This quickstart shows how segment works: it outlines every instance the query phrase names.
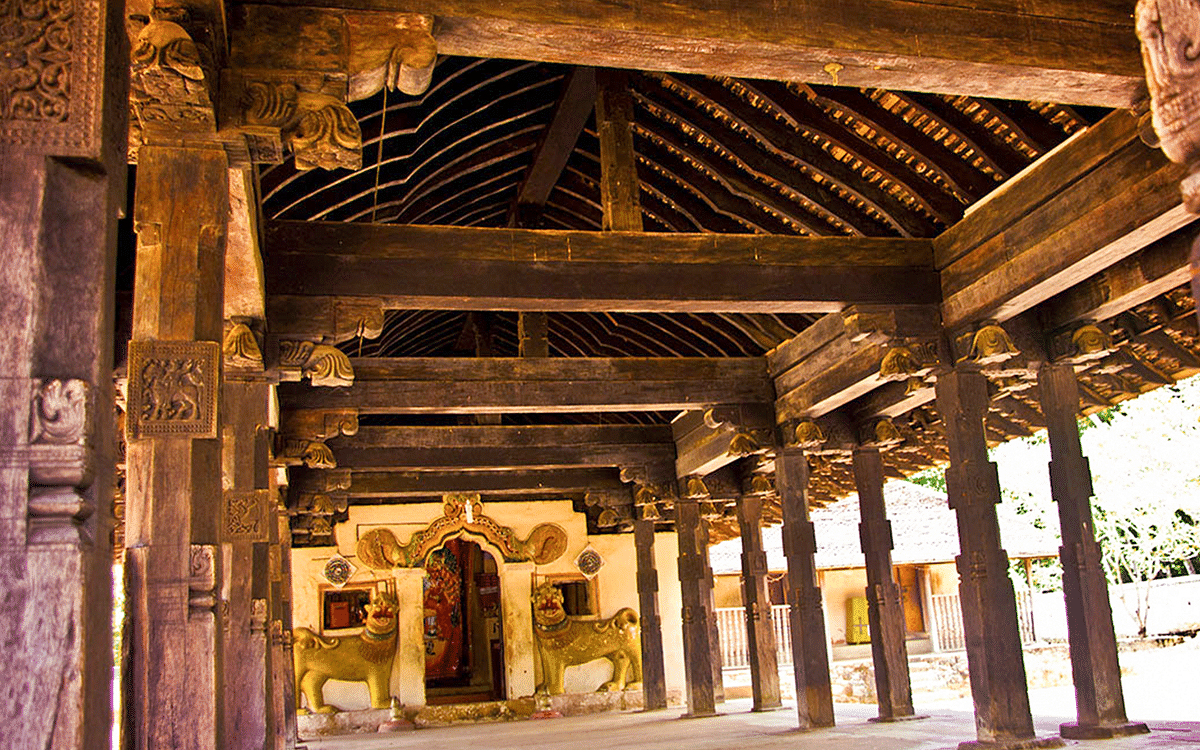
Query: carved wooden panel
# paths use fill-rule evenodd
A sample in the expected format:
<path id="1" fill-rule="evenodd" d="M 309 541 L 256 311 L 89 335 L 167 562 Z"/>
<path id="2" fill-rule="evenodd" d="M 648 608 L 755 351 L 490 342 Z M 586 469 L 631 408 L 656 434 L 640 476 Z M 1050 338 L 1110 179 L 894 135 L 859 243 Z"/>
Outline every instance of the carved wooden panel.
<path id="1" fill-rule="evenodd" d="M 0 3 L 0 56 L 5 61 L 0 73 L 0 145 L 13 144 L 34 152 L 58 155 L 94 156 L 100 152 L 100 80 L 104 75 L 104 22 L 101 0 L 25 0 Z"/>
<path id="2" fill-rule="evenodd" d="M 225 541 L 240 541 L 263 542 L 268 541 L 269 507 L 272 492 L 266 488 L 257 490 L 225 490 L 223 498 L 223 525 Z"/>
<path id="3" fill-rule="evenodd" d="M 136 340 L 129 343 L 128 415 L 126 422 L 128 438 L 163 437 L 217 438 L 216 414 L 217 410 L 218 376 L 221 359 L 220 343 L 204 341 L 173 342 Z"/>

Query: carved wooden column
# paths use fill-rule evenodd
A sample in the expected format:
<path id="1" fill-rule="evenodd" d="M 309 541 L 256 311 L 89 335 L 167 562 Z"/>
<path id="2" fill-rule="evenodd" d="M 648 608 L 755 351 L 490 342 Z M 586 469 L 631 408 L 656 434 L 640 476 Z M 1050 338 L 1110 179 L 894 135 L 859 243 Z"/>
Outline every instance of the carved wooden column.
<path id="1" fill-rule="evenodd" d="M 834 715 L 827 640 L 822 601 L 814 559 L 816 548 L 814 526 L 809 518 L 806 494 L 808 481 L 808 464 L 803 452 L 791 447 L 779 451 L 776 457 L 776 488 L 780 498 L 783 514 L 783 544 L 788 563 L 790 621 L 799 724 L 803 729 L 834 726 Z"/>
<path id="2" fill-rule="evenodd" d="M 685 669 L 688 717 L 712 716 L 716 714 L 709 626 L 709 593 L 705 580 L 708 564 L 706 547 L 703 542 L 703 533 L 699 505 L 694 499 L 689 499 L 681 495 L 676 502 L 676 525 L 679 547 L 678 570 L 681 589 Z"/>
<path id="3" fill-rule="evenodd" d="M 658 574 L 655 566 L 654 551 L 655 520 L 643 518 L 634 522 L 634 539 L 637 561 L 637 582 L 640 613 L 644 711 L 667 708 L 667 703 L 661 622 L 658 599 Z"/>
<path id="4" fill-rule="evenodd" d="M 1189 167 L 1189 173 L 1181 183 L 1184 204 L 1192 213 L 1200 213 L 1200 63 L 1193 52 L 1200 41 L 1200 20 L 1195 3 L 1188 0 L 1139 0 L 1136 7 L 1136 22 L 1151 99 L 1151 117 L 1158 144 L 1169 159 Z M 1200 300 L 1200 234 L 1193 241 L 1191 256 L 1193 297 Z"/>
<path id="5" fill-rule="evenodd" d="M 223 633 L 224 681 L 224 720 L 227 748 L 258 749 L 264 747 L 278 718 L 269 699 L 269 667 L 267 625 L 270 588 L 269 543 L 274 507 L 268 472 L 270 383 L 238 380 L 240 374 L 228 369 L 222 389 L 222 445 L 224 472 L 221 533 L 225 575 L 222 587 L 227 610 Z"/>
<path id="6" fill-rule="evenodd" d="M 289 516 L 277 500 L 273 509 L 271 542 L 268 548 L 268 564 L 271 579 L 269 632 L 271 661 L 271 682 L 274 723 L 273 744 L 268 745 L 276 750 L 291 750 L 297 746 L 297 733 L 294 671 L 292 646 L 291 539 Z M 273 497 L 279 498 L 280 488 L 272 486 Z"/>
<path id="7" fill-rule="evenodd" d="M 143 147 L 140 152 L 135 211 L 138 251 L 132 340 L 130 344 L 128 400 L 127 538 L 130 590 L 132 662 L 127 705 L 132 715 L 135 747 L 226 748 L 222 723 L 220 611 L 216 592 L 222 560 L 218 553 L 222 512 L 221 455 L 217 417 L 228 179 L 226 155 L 220 147 Z"/>
<path id="8" fill-rule="evenodd" d="M 1108 589 L 1099 545 L 1095 539 L 1091 508 L 1092 487 L 1089 463 L 1082 453 L 1077 422 L 1079 403 L 1078 384 L 1073 366 L 1046 364 L 1039 371 L 1040 398 L 1051 450 L 1050 476 L 1053 497 L 1058 506 L 1063 544 L 1060 550 L 1063 569 L 1063 583 L 1078 721 L 1061 725 L 1061 736 L 1074 739 L 1104 738 L 1149 732 L 1146 723 L 1128 723 L 1124 704 L 1117 650 Z"/>
<path id="9" fill-rule="evenodd" d="M 725 694 L 723 682 L 723 661 L 720 643 L 719 625 L 717 621 L 715 599 L 715 581 L 708 555 L 708 549 L 710 545 L 709 526 L 709 519 L 702 511 L 700 525 L 700 549 L 705 568 L 703 584 L 707 605 L 710 662 L 713 674 L 712 678 L 714 699 L 717 704 L 725 703 Z"/>
<path id="10" fill-rule="evenodd" d="M 883 465 L 879 450 L 872 448 L 858 448 L 853 451 L 853 469 L 860 506 L 860 538 L 866 564 L 868 615 L 879 715 L 878 720 L 892 720 L 914 715 L 905 636 L 905 624 L 899 589 L 894 580 L 891 553 L 893 546 L 891 526 L 886 516 Z"/>
<path id="11" fill-rule="evenodd" d="M 1014 589 L 1008 574 L 1008 559 L 1002 547 L 995 505 L 1000 502 L 1000 487 L 995 465 L 988 461 L 984 422 L 989 404 L 987 379 L 980 373 L 960 368 L 939 377 L 936 387 L 937 404 L 945 426 L 951 463 L 945 473 L 950 507 L 956 512 L 961 553 L 957 559 L 960 595 L 972 694 L 974 702 L 978 741 L 961 743 L 959 748 L 1058 747 L 1063 743 L 1057 738 L 1038 740 L 1035 736 L 1029 705 Z"/>
<path id="12" fill-rule="evenodd" d="M 768 570 L 766 553 L 763 546 L 761 529 L 762 511 L 762 497 L 754 494 L 743 494 L 738 501 L 738 517 L 742 546 L 742 589 L 752 686 L 753 711 L 771 710 L 782 706 L 774 630 L 766 578 Z"/>
<path id="13" fill-rule="evenodd" d="M 104 4 L 6 4 L 0 11 L 4 59 L 0 101 L 0 319 L 5 326 L 0 348 L 0 640 L 4 645 L 0 716 L 4 746 L 14 748 L 108 748 L 111 728 L 112 505 L 114 456 L 112 364 L 116 216 L 124 203 L 126 167 L 119 136 L 126 128 L 123 2 Z"/>

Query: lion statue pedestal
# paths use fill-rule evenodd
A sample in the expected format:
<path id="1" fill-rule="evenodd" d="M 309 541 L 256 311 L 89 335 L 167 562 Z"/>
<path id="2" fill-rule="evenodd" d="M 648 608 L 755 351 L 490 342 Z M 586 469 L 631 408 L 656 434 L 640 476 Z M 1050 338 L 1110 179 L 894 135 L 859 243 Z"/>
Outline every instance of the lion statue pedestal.
<path id="1" fill-rule="evenodd" d="M 293 629 L 293 640 L 297 711 L 302 714 L 307 712 L 300 704 L 302 694 L 307 700 L 311 711 L 317 713 L 332 713 L 341 710 L 324 702 L 323 687 L 329 679 L 367 683 L 372 709 L 388 709 L 391 704 L 389 688 L 393 660 L 397 644 L 397 598 L 393 592 L 377 590 L 372 593 L 370 603 L 364 606 L 367 613 L 366 626 L 359 636 L 325 638 L 304 627 Z"/>
<path id="2" fill-rule="evenodd" d="M 642 672 L 639 618 L 634 610 L 624 607 L 608 619 L 572 620 L 566 615 L 561 590 L 550 582 L 537 587 L 532 597 L 535 635 L 542 667 L 543 680 L 536 692 L 552 695 L 564 694 L 564 675 L 566 667 L 584 664 L 600 658 L 607 658 L 613 665 L 612 678 L 600 686 L 597 691 L 619 691 L 640 687 Z"/>

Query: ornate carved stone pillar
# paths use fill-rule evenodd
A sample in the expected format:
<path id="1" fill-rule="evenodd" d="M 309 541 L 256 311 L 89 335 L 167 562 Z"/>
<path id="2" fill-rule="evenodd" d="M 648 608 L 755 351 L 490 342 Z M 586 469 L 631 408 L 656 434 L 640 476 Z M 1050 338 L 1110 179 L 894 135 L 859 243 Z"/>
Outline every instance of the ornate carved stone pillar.
<path id="1" fill-rule="evenodd" d="M 963 621 L 978 741 L 961 743 L 959 748 L 1061 747 L 1059 738 L 1036 739 L 1029 704 L 1013 584 L 1008 575 L 1008 559 L 1002 547 L 995 505 L 1000 502 L 1000 487 L 995 465 L 988 461 L 984 422 L 989 403 L 987 379 L 981 374 L 961 367 L 939 377 L 936 387 L 937 404 L 945 426 L 950 457 L 946 475 L 949 503 L 956 513 L 961 552 L 957 560 Z"/>
<path id="2" fill-rule="evenodd" d="M 808 481 L 808 466 L 803 451 L 792 448 L 780 449 L 776 457 L 776 485 L 783 511 L 783 544 L 788 563 L 790 621 L 799 724 L 803 729 L 834 726 L 834 717 L 827 639 L 821 593 L 818 585 L 814 559 L 816 548 L 814 526 L 809 518 L 806 494 Z"/>
<path id="3" fill-rule="evenodd" d="M 134 217 L 138 238 L 133 330 L 128 363 L 127 536 L 131 618 L 131 669 L 126 706 L 132 717 L 135 747 L 225 748 L 220 668 L 223 643 L 216 589 L 221 577 L 222 472 L 218 404 L 228 180 L 226 155 L 220 147 L 143 146 L 140 153 Z"/>
<path id="4" fill-rule="evenodd" d="M 661 622 L 658 599 L 658 574 L 655 566 L 654 551 L 655 523 L 650 519 L 642 518 L 634 522 L 634 539 L 637 561 L 637 581 L 640 613 L 644 711 L 667 708 L 667 703 Z"/>
<path id="5" fill-rule="evenodd" d="M 0 715 L 4 745 L 16 748 L 107 748 L 111 723 L 111 547 L 114 450 L 112 367 L 116 217 L 124 201 L 126 165 L 112 139 L 126 129 L 122 1 L 109 3 L 9 3 L 0 8 L 0 45 L 4 58 L 0 88 L 0 316 L 6 330 L 0 345 L 0 593 L 0 642 L 5 643 Z"/>
<path id="6" fill-rule="evenodd" d="M 853 453 L 853 469 L 860 506 L 860 539 L 866 563 L 868 615 L 879 714 L 878 719 L 886 721 L 909 717 L 914 715 L 905 636 L 905 624 L 899 589 L 894 580 L 891 553 L 893 546 L 891 526 L 886 516 L 883 465 L 879 450 L 872 448 L 858 448 Z"/>
<path id="7" fill-rule="evenodd" d="M 762 497 L 755 494 L 743 494 L 738 501 L 738 519 L 742 544 L 742 588 L 752 685 L 753 711 L 771 710 L 782 706 L 771 604 L 767 587 L 767 559 L 762 540 L 761 526 L 762 516 Z"/>
<path id="8" fill-rule="evenodd" d="M 1073 365 L 1046 364 L 1039 371 L 1040 400 L 1051 448 L 1050 477 L 1053 497 L 1058 506 L 1063 544 L 1060 549 L 1073 677 L 1076 692 L 1077 722 L 1063 724 L 1060 731 L 1063 737 L 1075 739 L 1104 738 L 1149 732 L 1146 724 L 1127 722 L 1108 588 L 1101 560 L 1101 549 L 1095 539 L 1091 508 L 1092 489 L 1090 467 L 1082 453 L 1077 422 L 1079 404 L 1078 385 Z"/>
<path id="9" fill-rule="evenodd" d="M 708 564 L 698 503 L 683 491 L 676 503 L 676 524 L 679 548 L 678 571 L 681 588 L 685 673 L 688 716 L 695 717 L 712 716 L 716 714 L 709 626 L 709 591 L 705 581 Z"/>

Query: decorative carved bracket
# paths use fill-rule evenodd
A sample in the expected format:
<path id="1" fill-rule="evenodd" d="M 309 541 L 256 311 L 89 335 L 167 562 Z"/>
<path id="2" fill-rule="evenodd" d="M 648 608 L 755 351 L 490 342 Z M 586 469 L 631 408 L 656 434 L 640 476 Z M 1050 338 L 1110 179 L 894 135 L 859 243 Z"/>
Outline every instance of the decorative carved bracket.
<path id="1" fill-rule="evenodd" d="M 326 93 L 311 93 L 288 81 L 247 81 L 241 100 L 243 124 L 253 129 L 261 137 L 277 133 L 281 144 L 293 152 L 297 169 L 306 170 L 318 167 L 326 169 L 344 168 L 354 170 L 360 169 L 362 162 L 362 136 L 356 118 L 343 101 Z"/>
<path id="2" fill-rule="evenodd" d="M 859 426 L 859 444 L 865 447 L 884 449 L 892 448 L 904 442 L 904 437 L 891 419 L 885 418 L 871 421 Z"/>
<path id="3" fill-rule="evenodd" d="M 131 31 L 136 33 L 132 43 L 130 88 L 131 140 L 135 145 L 158 136 L 174 137 L 192 135 L 210 136 L 216 132 L 215 79 L 211 53 L 194 42 L 190 34 L 179 24 L 157 13 L 154 21 L 143 17 L 130 18 Z"/>
<path id="4" fill-rule="evenodd" d="M 347 14 L 350 46 L 349 67 L 349 100 L 354 101 L 370 97 L 385 86 L 389 91 L 398 89 L 405 94 L 417 96 L 424 93 L 430 85 L 437 54 L 437 45 L 432 34 L 434 17 L 421 14 L 359 14 Z"/>
<path id="5" fill-rule="evenodd" d="M 1181 185 L 1185 205 L 1192 213 L 1200 213 L 1200 56 L 1196 53 L 1200 40 L 1200 0 L 1139 0 L 1136 7 L 1136 22 L 1151 99 L 1151 115 L 1159 146 L 1170 160 L 1191 168 Z"/>
<path id="6" fill-rule="evenodd" d="M 330 448 L 322 441 L 285 437 L 280 439 L 282 444 L 276 460 L 285 465 L 303 465 L 311 469 L 333 469 L 337 468 L 336 458 Z"/>
<path id="7" fill-rule="evenodd" d="M 980 325 L 976 330 L 964 333 L 954 338 L 956 364 L 969 362 L 981 367 L 1003 363 L 1017 356 L 1019 352 L 1008 333 L 997 323 L 989 321 Z"/>
<path id="8" fill-rule="evenodd" d="M 282 379 L 296 381 L 308 377 L 314 386 L 348 386 L 354 383 L 354 373 L 349 357 L 335 347 L 307 341 L 281 340 L 279 344 L 279 365 Z"/>
<path id="9" fill-rule="evenodd" d="M 358 434 L 359 423 L 357 410 L 295 410 L 288 412 L 284 418 L 281 432 L 288 438 L 323 441 L 342 435 L 351 436 Z"/>
<path id="10" fill-rule="evenodd" d="M 264 360 L 261 347 L 261 334 L 254 331 L 246 320 L 231 320 L 226 323 L 227 328 L 222 346 L 223 363 L 226 369 L 241 370 L 262 371 L 264 367 Z"/>
<path id="11" fill-rule="evenodd" d="M 1054 361 L 1075 364 L 1081 364 L 1101 359 L 1115 352 L 1117 348 L 1110 335 L 1097 325 L 1089 323 L 1052 337 L 1050 343 L 1051 353 Z"/>

